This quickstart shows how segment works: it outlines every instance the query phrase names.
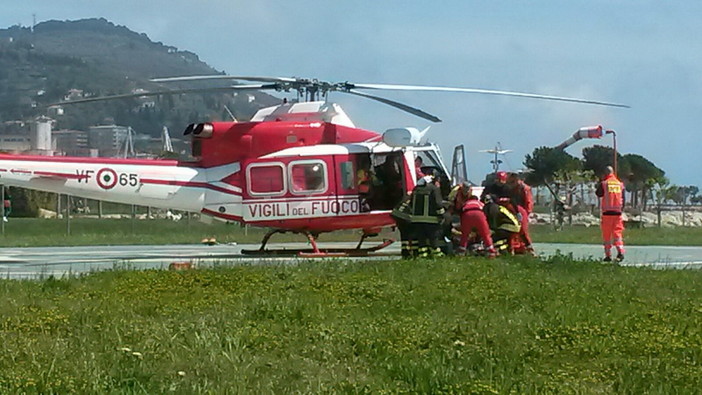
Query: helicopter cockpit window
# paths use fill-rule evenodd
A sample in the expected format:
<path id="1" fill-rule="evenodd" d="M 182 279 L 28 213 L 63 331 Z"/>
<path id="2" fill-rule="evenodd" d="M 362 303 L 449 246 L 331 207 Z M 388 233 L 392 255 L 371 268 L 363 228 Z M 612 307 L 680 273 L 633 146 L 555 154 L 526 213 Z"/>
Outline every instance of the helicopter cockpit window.
<path id="1" fill-rule="evenodd" d="M 451 188 L 449 175 L 446 172 L 441 158 L 436 150 L 425 150 L 421 151 L 416 151 L 415 162 L 416 171 L 425 175 L 428 174 L 437 174 L 441 180 L 441 185 L 442 195 L 447 196 Z M 421 174 L 417 175 L 421 177 Z"/>
<path id="2" fill-rule="evenodd" d="M 289 171 L 291 190 L 292 194 L 301 194 L 320 193 L 325 192 L 327 188 L 326 183 L 326 166 L 324 162 L 320 161 L 296 161 L 289 164 Z"/>
<path id="3" fill-rule="evenodd" d="M 255 164 L 248 167 L 248 177 L 249 191 L 251 195 L 280 195 L 285 193 L 285 174 L 283 164 L 277 163 L 271 163 L 267 164 Z"/>

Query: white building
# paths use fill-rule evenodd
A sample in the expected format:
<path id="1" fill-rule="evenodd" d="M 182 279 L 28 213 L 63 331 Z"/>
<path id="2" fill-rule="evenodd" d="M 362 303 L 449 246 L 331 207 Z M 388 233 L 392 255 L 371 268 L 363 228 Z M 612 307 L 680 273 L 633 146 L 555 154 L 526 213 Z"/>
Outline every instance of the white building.
<path id="1" fill-rule="evenodd" d="M 114 125 L 102 125 L 98 126 L 93 126 L 89 128 L 88 137 L 88 144 L 89 148 L 98 150 L 99 156 L 106 157 L 113 157 L 118 155 L 120 148 L 125 142 L 129 133 L 129 127 Z"/>

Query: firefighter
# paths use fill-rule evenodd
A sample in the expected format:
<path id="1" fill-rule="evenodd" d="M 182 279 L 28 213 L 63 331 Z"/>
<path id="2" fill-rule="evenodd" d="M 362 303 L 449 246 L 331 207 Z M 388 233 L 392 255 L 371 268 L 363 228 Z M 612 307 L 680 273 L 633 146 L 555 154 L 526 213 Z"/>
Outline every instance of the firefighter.
<path id="1" fill-rule="evenodd" d="M 493 245 L 490 228 L 483 210 L 483 204 L 476 195 L 469 195 L 461 210 L 460 222 L 461 226 L 461 237 L 458 249 L 459 253 L 466 253 L 470 235 L 474 230 L 482 241 L 486 252 L 490 258 L 496 257 L 496 251 Z"/>
<path id="2" fill-rule="evenodd" d="M 486 195 L 484 199 L 485 205 L 483 209 L 487 218 L 490 228 L 493 232 L 493 240 L 494 246 L 499 254 L 513 253 L 512 245 L 520 230 L 520 223 L 515 214 L 507 207 L 508 203 L 508 199 L 503 200 L 502 205 L 492 201 L 491 195 Z"/>
<path id="3" fill-rule="evenodd" d="M 442 198 L 440 190 L 438 177 L 432 175 L 428 175 L 420 179 L 412 192 L 410 206 L 410 219 L 413 237 L 412 238 L 417 241 L 418 248 L 417 253 L 417 257 L 442 256 L 443 254 L 440 249 L 439 240 L 441 236 L 441 225 L 445 211 L 442 205 Z"/>
<path id="4" fill-rule="evenodd" d="M 470 197 L 471 193 L 470 191 L 471 185 L 468 181 L 464 181 L 464 182 L 453 187 L 448 196 L 449 207 L 449 211 L 453 214 L 460 215 L 463 207 L 466 202 Z"/>
<path id="5" fill-rule="evenodd" d="M 416 244 L 412 238 L 411 218 L 410 213 L 411 205 L 411 196 L 412 192 L 410 190 L 396 207 L 392 210 L 391 215 L 395 221 L 400 234 L 401 242 L 401 255 L 403 259 L 408 259 L 414 257 L 416 250 Z"/>
<path id="6" fill-rule="evenodd" d="M 453 224 L 454 217 L 450 210 L 450 203 L 444 200 L 443 204 L 444 212 L 440 224 L 440 236 L 438 240 L 439 247 L 444 255 L 451 256 L 455 254 L 454 241 L 454 222 Z"/>
<path id="7" fill-rule="evenodd" d="M 506 172 L 502 171 L 495 172 L 494 180 L 486 185 L 480 197 L 483 202 L 486 195 L 492 195 L 491 197 L 494 202 L 498 201 L 502 198 L 511 198 L 511 194 L 509 189 L 506 183 L 508 176 Z"/>
<path id="8" fill-rule="evenodd" d="M 516 173 L 510 173 L 508 176 L 507 184 L 509 188 L 512 202 L 516 206 L 519 222 L 520 220 L 520 231 L 519 235 L 525 247 L 525 251 L 530 254 L 534 255 L 534 252 L 531 238 L 529 232 L 529 216 L 533 211 L 533 198 L 530 186 L 520 179 Z"/>
<path id="9" fill-rule="evenodd" d="M 605 253 L 604 262 L 612 262 L 611 249 L 613 244 L 617 251 L 616 261 L 621 262 L 624 258 L 625 252 L 623 238 L 623 233 L 624 227 L 622 215 L 622 211 L 624 206 L 624 185 L 616 176 L 612 167 L 607 165 L 605 175 L 598 185 L 596 191 L 596 195 L 600 198 L 601 218 L 601 227 L 604 250 Z"/>

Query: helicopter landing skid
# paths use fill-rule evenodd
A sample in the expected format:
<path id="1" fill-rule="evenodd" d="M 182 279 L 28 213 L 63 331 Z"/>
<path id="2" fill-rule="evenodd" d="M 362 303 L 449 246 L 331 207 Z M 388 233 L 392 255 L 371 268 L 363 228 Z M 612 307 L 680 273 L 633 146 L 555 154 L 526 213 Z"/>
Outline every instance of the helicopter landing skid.
<path id="1" fill-rule="evenodd" d="M 304 233 L 313 248 L 297 249 L 266 249 L 265 246 L 272 235 L 276 233 L 283 233 L 286 231 L 280 230 L 271 230 L 263 238 L 261 248 L 254 250 L 241 250 L 244 255 L 259 255 L 268 256 L 272 255 L 279 256 L 287 256 L 294 255 L 302 257 L 357 257 L 368 256 L 369 253 L 375 252 L 388 246 L 395 241 L 392 239 L 384 239 L 382 243 L 372 247 L 362 248 L 362 244 L 368 235 L 364 234 L 358 244 L 355 248 L 319 248 L 316 242 L 316 236 L 308 232 L 297 231 L 294 233 Z"/>

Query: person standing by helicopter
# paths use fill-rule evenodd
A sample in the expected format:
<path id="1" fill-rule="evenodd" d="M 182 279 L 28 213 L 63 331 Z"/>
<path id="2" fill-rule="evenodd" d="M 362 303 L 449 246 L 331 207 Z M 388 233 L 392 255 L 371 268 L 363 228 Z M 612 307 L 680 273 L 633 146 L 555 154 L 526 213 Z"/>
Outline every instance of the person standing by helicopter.
<path id="1" fill-rule="evenodd" d="M 456 185 L 449 193 L 448 197 L 448 201 L 450 205 L 449 210 L 452 214 L 459 215 L 461 214 L 464 205 L 471 196 L 471 185 L 469 181 L 465 181 L 460 184 Z"/>
<path id="2" fill-rule="evenodd" d="M 443 256 L 440 248 L 439 238 L 442 237 L 441 226 L 445 210 L 442 204 L 442 197 L 439 185 L 439 178 L 432 175 L 427 175 L 420 179 L 412 192 L 410 205 L 411 209 L 410 219 L 413 237 L 417 242 L 418 248 L 417 257 Z"/>
<path id="3" fill-rule="evenodd" d="M 403 259 L 408 259 L 414 257 L 417 250 L 416 242 L 413 238 L 411 219 L 411 214 L 412 190 L 405 195 L 398 205 L 394 207 L 391 213 L 391 217 L 395 220 L 397 228 L 400 234 L 401 244 L 401 255 Z"/>
<path id="4" fill-rule="evenodd" d="M 597 184 L 596 195 L 600 198 L 601 218 L 601 227 L 605 256 L 604 261 L 609 262 L 612 260 L 611 255 L 611 249 L 613 245 L 618 253 L 616 259 L 619 263 L 623 260 L 625 251 L 624 247 L 623 236 L 624 225 L 622 215 L 624 204 L 624 185 L 616 176 L 612 167 L 608 165 L 605 170 L 605 174 L 601 181 Z"/>
<path id="5" fill-rule="evenodd" d="M 509 188 L 507 184 L 508 174 L 504 171 L 499 171 L 495 173 L 494 178 L 492 182 L 488 182 L 483 191 L 480 197 L 480 201 L 485 201 L 485 195 L 491 195 L 492 200 L 496 202 L 503 198 L 509 198 L 511 202 L 511 194 Z"/>
<path id="6" fill-rule="evenodd" d="M 4 222 L 8 222 L 8 218 L 12 210 L 12 203 L 11 199 L 12 199 L 8 192 L 6 193 L 4 197 L 3 206 L 3 220 Z"/>
<path id="7" fill-rule="evenodd" d="M 516 173 L 510 173 L 508 176 L 507 184 L 511 193 L 511 199 L 517 209 L 517 217 L 520 222 L 520 231 L 519 235 L 525 247 L 525 251 L 530 254 L 535 254 L 532 245 L 532 240 L 529 233 L 529 216 L 533 210 L 533 197 L 530 186 L 523 181 Z"/>

